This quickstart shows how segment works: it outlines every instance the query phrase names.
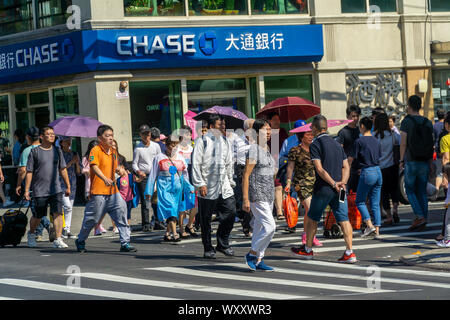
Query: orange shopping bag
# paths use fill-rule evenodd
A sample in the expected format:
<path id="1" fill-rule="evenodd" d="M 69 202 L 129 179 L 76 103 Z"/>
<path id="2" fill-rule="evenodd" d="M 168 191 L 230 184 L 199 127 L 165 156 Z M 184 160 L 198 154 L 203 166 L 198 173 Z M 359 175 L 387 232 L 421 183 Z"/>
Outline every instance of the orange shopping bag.
<path id="1" fill-rule="evenodd" d="M 289 228 L 292 228 L 296 226 L 298 221 L 298 207 L 296 199 L 291 197 L 289 193 L 285 199 L 284 198 L 283 205 L 283 209 L 287 224 Z"/>

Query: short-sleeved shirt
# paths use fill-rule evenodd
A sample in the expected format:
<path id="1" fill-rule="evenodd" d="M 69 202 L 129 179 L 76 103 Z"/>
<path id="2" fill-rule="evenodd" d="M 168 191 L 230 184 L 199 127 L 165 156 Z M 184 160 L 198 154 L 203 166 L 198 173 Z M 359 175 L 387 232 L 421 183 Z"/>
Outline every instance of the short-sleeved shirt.
<path id="1" fill-rule="evenodd" d="M 322 167 L 330 176 L 334 181 L 339 182 L 342 180 L 342 175 L 343 161 L 347 159 L 347 157 L 342 146 L 330 136 L 328 134 L 324 133 L 315 138 L 310 146 L 311 161 L 321 160 Z M 316 171 L 316 180 L 314 186 L 314 192 L 316 192 L 323 188 L 328 188 L 333 191 L 332 186 L 322 179 Z"/>
<path id="2" fill-rule="evenodd" d="M 299 195 L 302 201 L 308 198 L 312 195 L 315 179 L 316 181 L 314 166 L 311 160 L 310 153 L 304 149 L 300 146 L 296 146 L 289 151 L 288 160 L 295 162 L 294 171 L 294 175 L 293 182 L 296 192 L 299 188 L 300 192 Z M 299 186 L 300 188 L 296 187 Z"/>
<path id="3" fill-rule="evenodd" d="M 439 138 L 441 134 L 444 130 L 444 122 L 438 121 L 440 122 L 436 122 L 433 126 L 433 131 L 435 143 L 436 150 L 438 150 L 439 146 Z"/>
<path id="4" fill-rule="evenodd" d="M 19 167 L 26 167 L 27 165 L 28 160 L 31 150 L 37 147 L 39 147 L 39 145 L 31 145 L 29 146 L 23 150 L 22 154 L 21 154 L 19 163 Z"/>
<path id="5" fill-rule="evenodd" d="M 67 167 L 60 148 L 56 147 L 53 147 L 49 150 L 45 150 L 41 147 L 36 147 L 31 150 L 27 164 L 27 172 L 32 172 L 33 174 L 31 185 L 32 197 L 48 197 L 62 192 L 61 185 L 59 182 L 60 175 L 60 171 Z"/>
<path id="6" fill-rule="evenodd" d="M 97 165 L 105 177 L 115 182 L 115 171 L 118 165 L 117 161 L 117 153 L 115 149 L 111 148 L 107 153 L 102 146 L 98 145 L 91 150 L 89 158 L 89 162 L 91 167 L 90 172 L 91 187 L 90 192 L 93 195 L 110 195 L 115 194 L 119 192 L 117 187 L 115 184 L 112 186 L 106 186 L 105 182 L 99 177 L 95 174 L 92 168 L 93 165 Z"/>
<path id="7" fill-rule="evenodd" d="M 381 146 L 379 141 L 375 137 L 371 136 L 363 136 L 355 141 L 355 156 L 356 154 L 355 160 L 357 163 L 359 169 L 364 169 L 372 167 L 379 166 L 380 165 L 381 151 Z"/>
<path id="8" fill-rule="evenodd" d="M 348 126 L 346 126 L 340 130 L 336 139 L 337 142 L 343 146 L 345 154 L 349 157 L 355 158 L 355 154 L 354 145 L 355 141 L 360 137 L 360 132 L 358 127 L 352 128 Z M 352 163 L 352 167 L 353 169 L 357 169 L 357 165 L 356 163 Z"/>
<path id="9" fill-rule="evenodd" d="M 406 117 L 405 117 L 403 121 L 401 123 L 400 131 L 404 132 L 409 136 L 413 135 L 413 131 L 415 126 L 414 119 L 418 124 L 423 123 L 423 122 L 425 118 L 421 116 L 417 115 L 410 115 Z M 405 157 L 404 161 L 411 161 L 412 157 L 409 148 L 408 144 L 406 147 Z M 430 127 L 431 131 L 433 131 L 433 127 L 431 121 L 427 120 L 429 121 L 425 121 L 425 125 Z"/>
<path id="10" fill-rule="evenodd" d="M 270 204 L 274 202 L 275 187 L 274 185 L 275 161 L 268 150 L 266 150 L 257 144 L 251 144 L 247 157 L 247 158 L 251 164 L 256 164 L 249 178 L 249 202 L 267 202 Z"/>
<path id="11" fill-rule="evenodd" d="M 446 134 L 440 141 L 440 151 L 441 153 L 450 152 L 450 134 Z"/>

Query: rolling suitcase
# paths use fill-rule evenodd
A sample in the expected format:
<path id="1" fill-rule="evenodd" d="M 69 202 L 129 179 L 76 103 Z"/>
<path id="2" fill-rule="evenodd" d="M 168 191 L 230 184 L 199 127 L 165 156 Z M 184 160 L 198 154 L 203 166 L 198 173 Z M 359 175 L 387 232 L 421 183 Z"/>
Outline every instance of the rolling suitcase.
<path id="1" fill-rule="evenodd" d="M 27 214 L 30 207 L 29 205 L 25 213 L 22 212 L 20 207 L 18 210 L 12 209 L 8 210 L 4 215 L 0 217 L 0 247 L 4 247 L 7 245 L 12 245 L 15 247 L 20 243 L 26 231 L 28 221 Z"/>

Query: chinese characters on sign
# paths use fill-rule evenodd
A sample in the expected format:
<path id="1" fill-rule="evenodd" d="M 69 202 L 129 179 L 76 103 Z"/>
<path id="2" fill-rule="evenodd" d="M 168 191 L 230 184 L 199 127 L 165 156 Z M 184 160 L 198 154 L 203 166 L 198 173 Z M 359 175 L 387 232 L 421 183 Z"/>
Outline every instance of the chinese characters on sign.
<path id="1" fill-rule="evenodd" d="M 348 105 L 360 105 L 362 112 L 362 116 L 371 116 L 372 109 L 378 107 L 385 109 L 387 114 L 396 116 L 398 122 L 406 115 L 406 105 L 404 102 L 404 88 L 402 87 L 401 72 L 370 73 L 364 72 L 353 72 L 346 75 L 346 89 Z"/>
<path id="2" fill-rule="evenodd" d="M 0 53 L 0 70 L 13 69 L 14 67 L 14 54 L 10 52 L 8 53 Z"/>
<path id="3" fill-rule="evenodd" d="M 284 37 L 283 33 L 274 33 L 269 36 L 269 33 L 259 33 L 255 34 L 251 33 L 244 33 L 236 36 L 232 33 L 230 33 L 229 37 L 225 39 L 228 43 L 228 48 L 227 46 L 226 51 L 233 49 L 233 48 L 238 51 L 242 50 L 246 51 L 263 50 L 282 50 L 283 48 Z"/>

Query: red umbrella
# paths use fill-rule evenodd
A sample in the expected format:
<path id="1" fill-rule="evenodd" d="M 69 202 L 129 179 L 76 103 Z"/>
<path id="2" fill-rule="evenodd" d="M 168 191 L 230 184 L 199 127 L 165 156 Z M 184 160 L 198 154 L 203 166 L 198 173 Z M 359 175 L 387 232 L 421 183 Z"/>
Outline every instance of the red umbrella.
<path id="1" fill-rule="evenodd" d="M 285 97 L 283 98 L 279 98 L 273 101 L 268 104 L 256 114 L 257 118 L 267 117 L 270 113 L 275 112 L 279 114 L 282 123 L 287 123 L 296 121 L 300 119 L 307 119 L 312 117 L 320 113 L 320 107 L 316 105 L 312 102 L 306 99 L 301 98 L 297 97 Z"/>

